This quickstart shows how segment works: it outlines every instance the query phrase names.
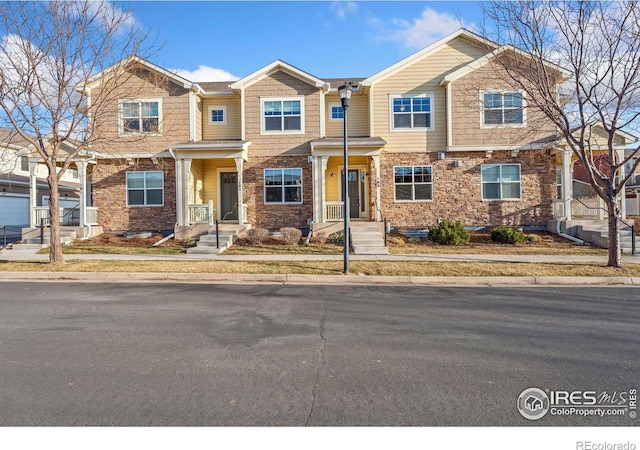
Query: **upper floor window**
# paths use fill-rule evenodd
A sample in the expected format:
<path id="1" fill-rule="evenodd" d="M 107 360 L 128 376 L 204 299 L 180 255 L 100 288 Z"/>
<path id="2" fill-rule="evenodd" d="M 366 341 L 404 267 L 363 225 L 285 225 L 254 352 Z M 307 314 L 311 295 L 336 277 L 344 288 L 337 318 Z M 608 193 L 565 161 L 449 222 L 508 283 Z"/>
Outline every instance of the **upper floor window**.
<path id="1" fill-rule="evenodd" d="M 127 206 L 163 206 L 164 180 L 164 175 L 162 171 L 132 171 L 126 173 Z"/>
<path id="2" fill-rule="evenodd" d="M 29 170 L 29 160 L 28 156 L 21 156 L 20 158 L 21 170 L 24 171 L 28 172 Z"/>
<path id="3" fill-rule="evenodd" d="M 264 169 L 265 203 L 302 203 L 302 168 L 278 168 L 274 169 Z"/>
<path id="4" fill-rule="evenodd" d="M 515 126 L 520 126 L 524 124 L 524 101 L 522 93 L 516 92 L 482 92 L 482 126 L 489 126 L 506 125 Z"/>
<path id="5" fill-rule="evenodd" d="M 485 200 L 519 200 L 521 197 L 521 168 L 519 164 L 483 164 L 481 167 L 482 189 L 482 198 Z"/>
<path id="6" fill-rule="evenodd" d="M 428 130 L 432 129 L 432 118 L 433 94 L 424 94 L 416 96 L 406 95 L 391 96 L 391 116 L 392 114 L 391 126 L 392 130 L 413 129 L 424 129 Z"/>
<path id="7" fill-rule="evenodd" d="M 120 129 L 121 133 L 160 133 L 161 99 L 143 99 L 141 100 L 124 100 L 120 102 L 121 118 L 121 125 Z"/>
<path id="8" fill-rule="evenodd" d="M 262 133 L 291 133 L 295 134 L 304 132 L 303 110 L 304 106 L 303 97 L 298 98 L 274 98 L 262 99 Z"/>
<path id="9" fill-rule="evenodd" d="M 433 183 L 432 166 L 396 166 L 394 169 L 394 192 L 396 201 L 421 201 L 433 199 Z"/>
<path id="10" fill-rule="evenodd" d="M 222 105 L 209 106 L 209 124 L 226 124 L 226 106 Z"/>
<path id="11" fill-rule="evenodd" d="M 341 105 L 339 104 L 334 104 L 330 105 L 331 114 L 330 116 L 331 120 L 343 120 L 344 118 L 344 111 Z"/>

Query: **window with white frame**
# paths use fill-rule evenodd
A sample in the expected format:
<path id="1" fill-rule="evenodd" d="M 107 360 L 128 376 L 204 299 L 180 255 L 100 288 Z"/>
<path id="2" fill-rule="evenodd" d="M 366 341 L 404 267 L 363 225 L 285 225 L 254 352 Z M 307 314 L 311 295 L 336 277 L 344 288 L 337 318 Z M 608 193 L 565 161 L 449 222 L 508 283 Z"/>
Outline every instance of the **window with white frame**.
<path id="1" fill-rule="evenodd" d="M 396 201 L 424 201 L 433 199 L 433 179 L 432 166 L 394 166 L 394 193 Z"/>
<path id="2" fill-rule="evenodd" d="M 432 129 L 432 118 L 433 96 L 430 94 L 417 95 L 419 96 L 403 95 L 391 96 L 391 128 L 394 130 L 411 129 Z"/>
<path id="3" fill-rule="evenodd" d="M 225 124 L 227 119 L 226 118 L 226 106 L 222 105 L 215 105 L 209 107 L 209 124 Z"/>
<path id="4" fill-rule="evenodd" d="M 264 169 L 264 199 L 265 203 L 302 203 L 302 168 L 274 168 L 274 169 Z"/>
<path id="5" fill-rule="evenodd" d="M 163 206 L 164 182 L 164 175 L 162 171 L 132 171 L 126 173 L 127 206 Z"/>
<path id="6" fill-rule="evenodd" d="M 20 158 L 21 170 L 27 172 L 29 171 L 29 160 L 28 156 L 21 156 Z"/>
<path id="7" fill-rule="evenodd" d="M 330 116 L 331 120 L 343 120 L 344 118 L 344 110 L 341 105 L 342 104 L 331 104 L 330 107 Z"/>
<path id="8" fill-rule="evenodd" d="M 141 100 L 126 100 L 120 101 L 121 121 L 120 131 L 125 134 L 148 133 L 160 133 L 161 99 L 143 99 Z"/>
<path id="9" fill-rule="evenodd" d="M 482 196 L 483 200 L 517 200 L 521 199 L 521 169 L 520 164 L 483 164 L 481 167 L 482 189 Z"/>
<path id="10" fill-rule="evenodd" d="M 525 117 L 524 112 L 524 101 L 523 94 L 519 92 L 481 92 L 482 112 L 482 126 L 496 126 L 501 125 L 520 126 L 524 124 Z"/>
<path id="11" fill-rule="evenodd" d="M 304 131 L 303 126 L 303 109 L 304 107 L 302 98 L 271 98 L 267 99 L 262 99 L 262 133 L 299 133 Z"/>

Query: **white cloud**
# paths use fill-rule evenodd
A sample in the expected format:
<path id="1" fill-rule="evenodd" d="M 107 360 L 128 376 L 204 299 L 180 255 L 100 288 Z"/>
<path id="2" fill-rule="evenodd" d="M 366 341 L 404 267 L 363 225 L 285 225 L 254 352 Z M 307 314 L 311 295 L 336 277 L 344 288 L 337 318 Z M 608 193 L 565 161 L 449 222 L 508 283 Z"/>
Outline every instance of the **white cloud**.
<path id="1" fill-rule="evenodd" d="M 409 21 L 402 19 L 392 19 L 391 26 L 391 30 L 387 30 L 387 39 L 399 41 L 406 47 L 415 49 L 422 48 L 451 33 L 463 26 L 470 27 L 461 22 L 461 20 L 447 13 L 441 13 L 429 7 L 426 7 L 419 18 L 413 19 Z"/>
<path id="2" fill-rule="evenodd" d="M 236 76 L 225 70 L 204 65 L 200 65 L 196 70 L 190 71 L 182 69 L 176 69 L 172 71 L 178 75 L 191 81 L 198 82 L 204 82 L 227 81 L 237 80 L 239 77 Z"/>
<path id="3" fill-rule="evenodd" d="M 357 9 L 357 4 L 352 1 L 333 1 L 331 4 L 331 10 L 335 12 L 337 16 L 340 20 L 345 20 L 347 13 L 354 13 Z"/>

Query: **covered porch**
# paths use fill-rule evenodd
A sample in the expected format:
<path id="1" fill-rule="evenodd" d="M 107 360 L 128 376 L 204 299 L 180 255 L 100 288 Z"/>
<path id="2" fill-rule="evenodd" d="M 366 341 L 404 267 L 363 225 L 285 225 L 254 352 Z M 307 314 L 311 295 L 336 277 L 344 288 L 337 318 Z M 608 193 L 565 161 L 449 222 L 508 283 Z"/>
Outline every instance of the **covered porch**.
<path id="1" fill-rule="evenodd" d="M 177 145 L 170 150 L 175 157 L 176 171 L 176 191 L 177 229 L 183 229 L 200 225 L 211 226 L 216 220 L 226 223 L 245 224 L 247 216 L 247 206 L 244 202 L 243 183 L 243 167 L 248 158 L 249 141 L 204 141 Z"/>
<path id="2" fill-rule="evenodd" d="M 349 216 L 352 221 L 382 221 L 382 216 L 380 205 L 380 154 L 387 142 L 380 138 L 348 138 L 348 176 L 347 187 L 349 198 Z M 337 138 L 327 138 L 311 142 L 312 174 L 314 206 L 313 213 L 314 223 L 339 222 L 343 220 L 343 206 L 344 140 Z"/>

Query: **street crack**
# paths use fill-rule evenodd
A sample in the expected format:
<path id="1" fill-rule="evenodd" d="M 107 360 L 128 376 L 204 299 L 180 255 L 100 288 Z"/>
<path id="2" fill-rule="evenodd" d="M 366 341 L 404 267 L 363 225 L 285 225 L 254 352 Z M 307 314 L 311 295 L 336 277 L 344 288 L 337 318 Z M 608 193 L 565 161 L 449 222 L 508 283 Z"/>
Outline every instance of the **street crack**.
<path id="1" fill-rule="evenodd" d="M 317 397 L 317 392 L 321 370 L 322 370 L 325 364 L 325 358 L 326 340 L 324 334 L 325 330 L 326 312 L 326 303 L 323 301 L 322 308 L 322 314 L 319 323 L 319 333 L 321 345 L 320 346 L 320 350 L 318 358 L 318 366 L 312 388 L 312 396 L 311 407 L 305 423 L 305 427 L 310 425 Z"/>

